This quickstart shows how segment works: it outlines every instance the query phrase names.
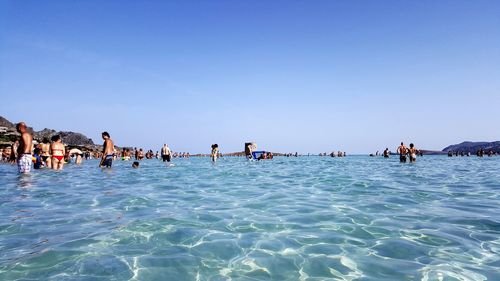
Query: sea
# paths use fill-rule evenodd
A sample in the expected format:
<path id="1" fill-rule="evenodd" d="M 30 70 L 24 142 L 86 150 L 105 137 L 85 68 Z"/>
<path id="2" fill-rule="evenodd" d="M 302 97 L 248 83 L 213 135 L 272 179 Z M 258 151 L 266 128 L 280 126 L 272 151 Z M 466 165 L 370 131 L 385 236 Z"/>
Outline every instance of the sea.
<path id="1" fill-rule="evenodd" d="M 97 160 L 84 161 L 83 165 L 67 164 L 63 171 L 38 170 L 29 175 L 18 176 L 15 165 L 0 164 L 0 280 L 76 280 L 80 281 L 137 280 L 364 280 L 422 280 L 465 281 L 500 280 L 500 157 L 464 157 L 428 156 L 419 157 L 416 163 L 400 163 L 397 157 L 348 156 L 343 158 L 305 157 L 276 157 L 272 160 L 248 161 L 239 157 L 224 157 L 214 164 L 207 158 L 173 159 L 171 166 L 156 159 L 141 161 L 139 169 L 133 169 L 130 161 L 115 161 L 111 169 L 99 169 Z"/>

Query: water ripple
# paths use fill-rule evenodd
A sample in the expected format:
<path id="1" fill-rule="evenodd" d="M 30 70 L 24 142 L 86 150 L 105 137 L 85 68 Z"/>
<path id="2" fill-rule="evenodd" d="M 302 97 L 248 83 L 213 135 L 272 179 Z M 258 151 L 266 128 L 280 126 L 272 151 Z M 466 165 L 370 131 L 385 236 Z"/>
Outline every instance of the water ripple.
<path id="1" fill-rule="evenodd" d="M 178 159 L 175 166 L 167 167 L 157 160 L 143 161 L 140 169 L 132 169 L 129 162 L 118 162 L 112 170 L 99 170 L 94 160 L 80 167 L 69 165 L 61 172 L 39 171 L 29 176 L 18 176 L 13 166 L 0 164 L 0 181 L 2 185 L 0 200 L 0 280 L 349 280 L 500 280 L 500 158 L 454 158 L 426 156 L 413 165 L 402 165 L 395 159 L 360 157 L 343 158 L 276 158 L 272 161 L 248 162 L 240 158 L 224 158 L 215 165 L 206 159 Z"/>

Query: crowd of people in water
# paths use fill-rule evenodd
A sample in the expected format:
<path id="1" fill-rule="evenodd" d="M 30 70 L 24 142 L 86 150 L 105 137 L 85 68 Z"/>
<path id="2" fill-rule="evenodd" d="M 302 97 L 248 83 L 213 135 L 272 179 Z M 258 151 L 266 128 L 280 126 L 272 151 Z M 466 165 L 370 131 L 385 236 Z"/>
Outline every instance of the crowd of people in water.
<path id="1" fill-rule="evenodd" d="M 164 162 L 171 162 L 172 158 L 191 158 L 190 152 L 172 152 L 168 145 L 164 144 L 160 151 L 155 152 L 152 150 L 145 151 L 141 148 L 123 148 L 120 150 L 116 150 L 114 143 L 108 132 L 102 132 L 102 138 L 104 142 L 102 151 L 83 151 L 77 148 L 68 149 L 63 143 L 60 135 L 53 135 L 51 139 L 45 138 L 39 143 L 34 144 L 33 137 L 28 131 L 28 128 L 24 122 L 21 122 L 16 125 L 16 130 L 22 136 L 11 145 L 5 148 L 0 148 L 0 161 L 18 165 L 19 173 L 27 173 L 34 169 L 39 169 L 43 167 L 56 170 L 62 170 L 65 163 L 73 162 L 77 164 L 81 164 L 83 159 L 100 159 L 99 167 L 110 168 L 115 160 L 120 159 L 124 161 L 134 160 L 132 166 L 134 168 L 138 168 L 142 159 L 160 159 Z M 269 152 L 260 153 L 258 157 L 253 157 L 253 149 L 249 147 L 247 158 L 256 160 L 273 159 L 273 154 Z M 219 150 L 218 144 L 213 144 L 211 147 L 210 159 L 214 162 L 223 155 Z"/>
<path id="2" fill-rule="evenodd" d="M 76 164 L 81 164 L 83 160 L 100 159 L 99 167 L 111 167 L 114 160 L 120 159 L 124 161 L 135 160 L 132 166 L 135 168 L 139 167 L 139 161 L 146 159 L 163 159 L 164 162 L 170 162 L 172 158 L 189 158 L 191 155 L 187 152 L 171 152 L 170 148 L 165 144 L 161 150 L 161 155 L 159 151 L 155 153 L 151 150 L 145 151 L 141 148 L 124 148 L 120 151 L 116 150 L 113 142 L 110 137 L 109 133 L 103 131 L 102 136 L 104 142 L 102 151 L 83 151 L 77 148 L 68 149 L 63 143 L 60 135 L 55 135 L 50 138 L 52 139 L 44 138 L 40 143 L 34 144 L 32 136 L 27 130 L 26 124 L 22 122 L 16 125 L 16 130 L 21 134 L 21 138 L 17 140 L 10 146 L 4 148 L 0 148 L 0 162 L 6 163 L 17 164 L 20 172 L 28 172 L 32 169 L 39 169 L 43 167 L 50 169 L 59 170 L 63 169 L 64 164 L 72 162 Z"/>
<path id="3" fill-rule="evenodd" d="M 489 157 L 496 156 L 500 154 L 490 149 L 487 151 L 486 152 L 483 148 L 479 148 L 475 153 L 477 157 L 484 157 L 485 155 Z M 470 152 L 458 151 L 448 151 L 448 154 L 447 152 L 448 157 L 459 156 L 463 157 L 464 156 L 471 156 L 471 154 Z"/>
<path id="4" fill-rule="evenodd" d="M 37 169 L 44 167 L 55 170 L 59 170 L 63 169 L 65 163 L 73 162 L 77 164 L 81 164 L 83 159 L 100 159 L 99 167 L 110 168 L 115 160 L 120 159 L 124 161 L 133 160 L 132 167 L 138 168 L 142 159 L 160 159 L 164 162 L 171 162 L 172 158 L 188 158 L 192 156 L 187 152 L 172 152 L 168 145 L 164 144 L 160 150 L 155 152 L 152 150 L 145 151 L 141 148 L 123 148 L 120 150 L 116 150 L 114 143 L 108 132 L 102 132 L 103 145 L 102 151 L 91 150 L 83 151 L 75 147 L 68 150 L 63 143 L 60 135 L 54 135 L 49 139 L 45 138 L 39 143 L 34 144 L 32 135 L 28 131 L 25 122 L 21 122 L 16 125 L 17 132 L 22 136 L 10 146 L 4 148 L 0 148 L 0 161 L 16 164 L 20 173 L 26 173 L 30 172 L 32 168 Z M 400 162 L 415 162 L 418 156 L 423 156 L 422 151 L 418 150 L 412 142 L 407 148 L 402 141 L 396 152 L 399 157 Z M 262 151 L 256 151 L 256 145 L 253 143 L 245 143 L 244 155 L 247 159 L 254 160 L 262 160 L 273 159 L 274 155 L 272 152 Z M 209 156 L 211 161 L 215 162 L 223 156 L 219 149 L 218 144 L 212 144 Z M 329 154 L 320 152 L 319 156 L 341 157 L 345 157 L 347 153 L 340 151 L 334 151 Z M 490 150 L 486 152 L 482 149 L 479 149 L 476 154 L 479 157 L 497 155 L 497 152 Z M 470 156 L 470 153 L 449 151 L 447 156 Z M 391 152 L 387 147 L 380 155 L 386 158 L 390 158 Z M 300 155 L 297 152 L 280 155 L 288 157 L 297 157 Z M 371 154 L 369 156 L 379 156 L 378 150 L 375 155 Z"/>
<path id="5" fill-rule="evenodd" d="M 335 151 L 333 151 L 328 155 L 331 157 L 346 157 L 346 152 L 338 151 L 337 152 L 335 155 Z M 326 155 L 327 154 L 323 155 L 326 156 Z"/>
<path id="6" fill-rule="evenodd" d="M 132 160 L 137 160 L 139 161 L 145 159 L 162 159 L 165 163 L 165 161 L 170 162 L 171 158 L 188 158 L 191 156 L 189 152 L 171 152 L 169 147 L 165 143 L 161 150 L 161 154 L 159 151 L 154 152 L 153 150 L 149 150 L 145 152 L 142 148 L 133 147 L 133 149 L 129 148 L 124 148 L 120 151 L 116 151 L 115 154 L 116 158 L 120 158 L 125 161 Z"/>
<path id="7" fill-rule="evenodd" d="M 410 162 L 415 162 L 418 155 L 419 156 L 423 156 L 423 152 L 421 150 L 417 149 L 413 143 L 410 143 L 409 147 L 408 147 L 403 143 L 405 142 L 401 142 L 399 147 L 396 150 L 396 155 L 399 155 L 400 162 L 407 162 L 408 158 Z M 369 155 L 371 157 L 382 156 L 385 158 L 389 158 L 392 153 L 389 149 L 390 148 L 385 148 L 385 150 L 381 153 L 380 154 L 378 150 L 374 155 L 373 153 Z"/>

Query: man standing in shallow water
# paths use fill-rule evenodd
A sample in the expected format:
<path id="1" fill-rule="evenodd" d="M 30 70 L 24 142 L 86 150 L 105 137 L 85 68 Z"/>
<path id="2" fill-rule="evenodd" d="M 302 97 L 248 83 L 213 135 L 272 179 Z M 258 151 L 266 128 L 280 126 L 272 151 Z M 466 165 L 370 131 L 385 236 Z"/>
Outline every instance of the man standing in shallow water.
<path id="1" fill-rule="evenodd" d="M 171 161 L 171 151 L 167 144 L 164 144 L 164 145 L 161 150 L 161 155 L 163 163 L 164 162 L 166 161 L 169 162 Z"/>
<path id="2" fill-rule="evenodd" d="M 114 144 L 110 137 L 109 133 L 107 132 L 102 132 L 102 137 L 104 141 L 103 148 L 103 153 L 101 161 L 99 165 L 99 167 L 106 167 L 111 168 L 114 155 Z"/>
<path id="3" fill-rule="evenodd" d="M 16 129 L 21 135 L 21 136 L 17 150 L 17 161 L 18 169 L 19 173 L 28 173 L 31 171 L 32 161 L 32 141 L 33 139 L 31 134 L 27 132 L 27 125 L 23 122 L 21 122 L 16 125 Z"/>
<path id="4" fill-rule="evenodd" d="M 402 141 L 401 144 L 397 149 L 397 153 L 399 153 L 400 157 L 400 162 L 405 163 L 407 159 L 406 154 L 407 156 L 408 150 Z"/>

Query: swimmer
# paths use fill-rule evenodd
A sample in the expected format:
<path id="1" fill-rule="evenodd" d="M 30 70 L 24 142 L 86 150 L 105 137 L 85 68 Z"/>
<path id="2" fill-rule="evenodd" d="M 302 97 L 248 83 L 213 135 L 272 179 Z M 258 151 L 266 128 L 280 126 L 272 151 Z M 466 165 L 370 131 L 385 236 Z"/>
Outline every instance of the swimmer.
<path id="1" fill-rule="evenodd" d="M 253 148 L 252 150 L 252 143 L 245 143 L 245 154 L 246 158 L 250 160 L 253 159 L 252 152 Z"/>
<path id="2" fill-rule="evenodd" d="M 390 154 L 390 150 L 389 152 L 388 148 L 386 148 L 383 153 L 384 158 L 389 158 Z"/>
<path id="3" fill-rule="evenodd" d="M 33 165 L 34 169 L 39 169 L 41 168 L 43 163 L 42 158 L 40 155 L 41 153 L 41 149 L 39 148 L 35 148 L 33 154 L 32 161 L 33 159 Z"/>
<path id="4" fill-rule="evenodd" d="M 125 149 L 124 147 L 122 154 L 122 161 L 127 161 L 131 160 L 131 154 L 130 149 Z"/>
<path id="5" fill-rule="evenodd" d="M 104 167 L 111 168 L 115 150 L 113 141 L 112 141 L 108 132 L 102 132 L 102 137 L 104 141 L 103 146 L 103 152 L 99 167 Z"/>
<path id="6" fill-rule="evenodd" d="M 211 147 L 212 151 L 211 149 L 211 158 L 212 162 L 216 162 L 219 152 L 218 154 L 218 144 L 213 144 Z"/>
<path id="7" fill-rule="evenodd" d="M 50 142 L 48 138 L 43 138 L 43 140 L 41 146 L 41 156 L 43 163 L 46 167 L 51 168 L 51 163 L 50 146 Z"/>
<path id="8" fill-rule="evenodd" d="M 10 156 L 11 158 L 12 150 L 12 146 L 9 146 L 5 148 L 2 153 L 2 160 L 5 162 L 9 162 Z"/>
<path id="9" fill-rule="evenodd" d="M 23 122 L 21 122 L 16 125 L 17 132 L 21 134 L 21 137 L 16 151 L 17 153 L 17 161 L 18 169 L 19 173 L 28 173 L 31 171 L 32 159 L 32 143 L 33 139 L 31 134 L 28 133 L 26 124 Z"/>
<path id="10" fill-rule="evenodd" d="M 417 152 L 418 152 L 416 148 L 415 148 L 413 143 L 410 143 L 410 148 L 408 149 L 408 153 L 410 157 L 410 159 L 409 157 L 410 163 L 416 161 Z"/>
<path id="11" fill-rule="evenodd" d="M 161 155 L 163 163 L 164 162 L 170 162 L 171 160 L 171 154 L 172 154 L 170 149 L 167 144 L 164 144 L 164 145 L 161 150 Z"/>
<path id="12" fill-rule="evenodd" d="M 16 163 L 18 157 L 19 141 L 20 140 L 15 140 L 15 142 L 13 143 L 11 152 L 9 162 L 13 164 Z"/>
<path id="13" fill-rule="evenodd" d="M 401 163 L 405 163 L 407 159 L 406 154 L 407 156 L 408 150 L 406 146 L 405 146 L 403 142 L 401 142 L 401 144 L 397 149 L 397 153 L 399 153 L 400 157 L 400 161 Z"/>
<path id="14" fill-rule="evenodd" d="M 127 159 L 127 155 L 126 148 L 123 148 L 121 154 L 121 160 L 123 161 L 127 161 L 130 159 Z"/>
<path id="15" fill-rule="evenodd" d="M 139 162 L 138 161 L 134 161 L 132 165 L 132 168 L 139 168 Z"/>
<path id="16" fill-rule="evenodd" d="M 57 170 L 62 170 L 64 165 L 65 149 L 65 148 L 62 142 L 60 135 L 56 135 L 51 138 L 52 142 L 50 148 L 50 154 L 52 155 L 51 164 L 52 169 Z"/>
<path id="17" fill-rule="evenodd" d="M 68 155 L 71 157 L 75 156 L 75 164 L 80 165 L 82 163 L 83 155 L 84 155 L 82 151 L 76 148 L 72 148 L 74 149 L 69 150 Z"/>

